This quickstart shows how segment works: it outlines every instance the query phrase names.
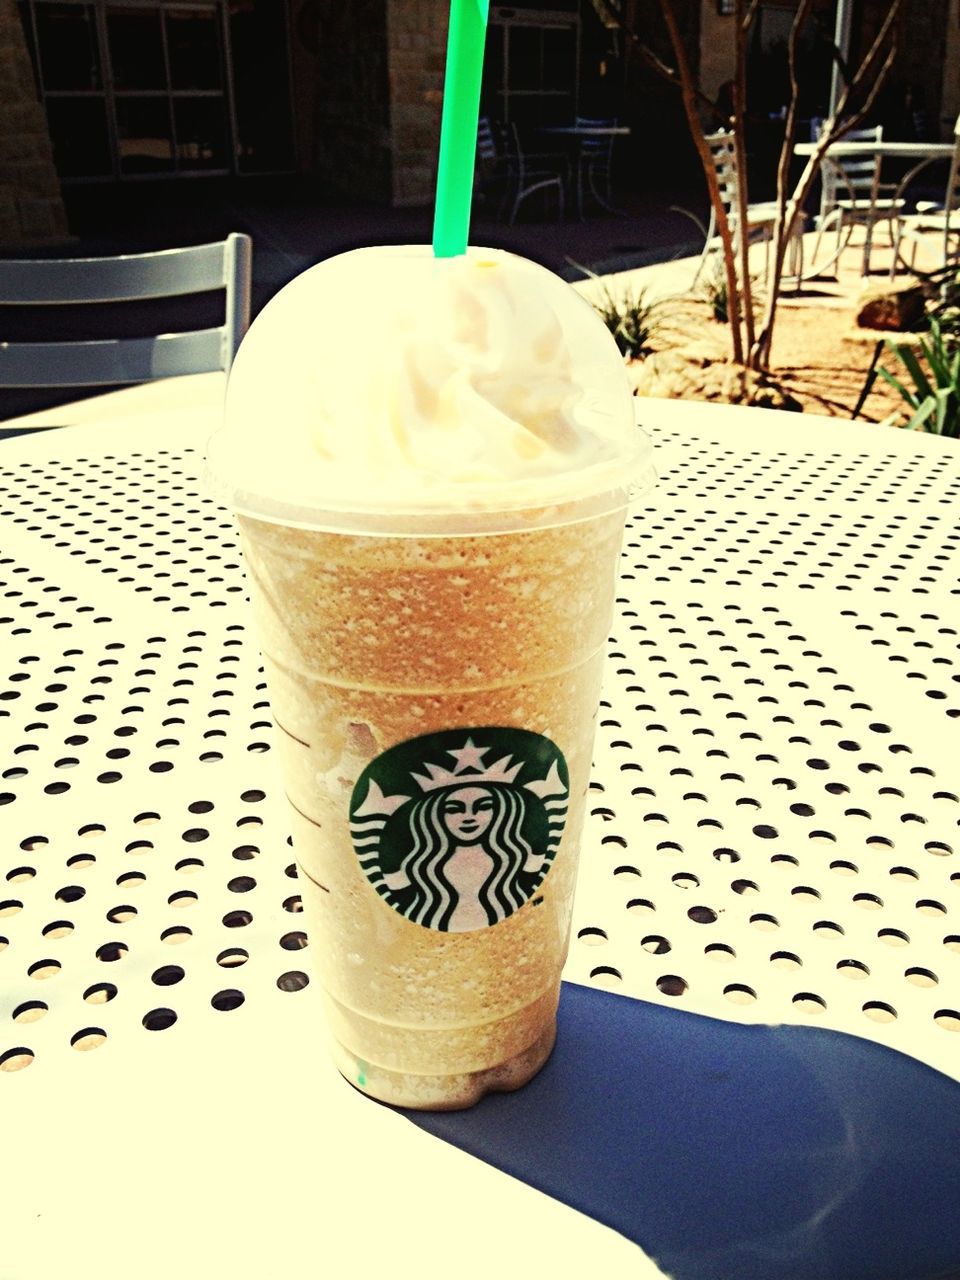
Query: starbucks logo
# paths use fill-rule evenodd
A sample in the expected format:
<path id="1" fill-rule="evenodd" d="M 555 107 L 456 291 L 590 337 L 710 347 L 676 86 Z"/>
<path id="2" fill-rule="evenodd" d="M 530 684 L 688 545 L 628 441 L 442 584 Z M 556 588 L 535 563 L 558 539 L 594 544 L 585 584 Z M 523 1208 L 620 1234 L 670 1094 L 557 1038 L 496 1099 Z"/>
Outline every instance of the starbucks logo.
<path id="1" fill-rule="evenodd" d="M 570 780 L 563 754 L 548 738 L 522 729 L 483 727 L 427 734 L 390 748 L 365 768 L 354 789 L 350 809 L 351 836 L 361 868 L 377 892 L 399 913 L 423 927 L 452 932 L 466 932 L 498 924 L 528 901 L 547 875 L 560 841 L 566 818 Z"/>

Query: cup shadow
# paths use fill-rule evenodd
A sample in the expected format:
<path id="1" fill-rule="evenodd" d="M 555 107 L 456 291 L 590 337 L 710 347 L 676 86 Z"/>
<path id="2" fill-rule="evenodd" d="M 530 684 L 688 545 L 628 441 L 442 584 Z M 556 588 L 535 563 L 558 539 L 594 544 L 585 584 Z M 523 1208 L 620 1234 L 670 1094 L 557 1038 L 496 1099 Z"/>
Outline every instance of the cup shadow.
<path id="1" fill-rule="evenodd" d="M 743 1026 L 564 982 L 556 1050 L 541 1074 L 517 1093 L 488 1096 L 472 1110 L 450 1113 L 405 1112 L 411 1122 L 611 1227 L 638 1244 L 674 1280 L 943 1280 L 960 1274 L 960 1084 L 900 1052 L 840 1032 L 804 1026 Z"/>

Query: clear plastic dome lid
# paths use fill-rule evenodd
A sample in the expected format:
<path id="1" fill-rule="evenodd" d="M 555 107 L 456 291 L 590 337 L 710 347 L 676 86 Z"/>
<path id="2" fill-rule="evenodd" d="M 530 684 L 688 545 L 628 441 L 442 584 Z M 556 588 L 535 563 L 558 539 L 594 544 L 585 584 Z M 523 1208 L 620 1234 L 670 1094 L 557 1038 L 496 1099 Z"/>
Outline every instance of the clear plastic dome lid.
<path id="1" fill-rule="evenodd" d="M 471 249 L 462 258 L 436 259 L 428 246 L 365 248 L 322 261 L 282 289 L 258 315 L 241 345 L 229 378 L 224 427 L 208 443 L 208 481 L 223 501 L 246 514 L 306 525 L 373 528 L 443 525 L 459 514 L 470 523 L 510 512 L 541 522 L 556 508 L 580 503 L 593 510 L 620 507 L 653 482 L 652 447 L 635 421 L 632 392 L 618 347 L 595 311 L 572 287 L 541 266 L 499 250 Z"/>

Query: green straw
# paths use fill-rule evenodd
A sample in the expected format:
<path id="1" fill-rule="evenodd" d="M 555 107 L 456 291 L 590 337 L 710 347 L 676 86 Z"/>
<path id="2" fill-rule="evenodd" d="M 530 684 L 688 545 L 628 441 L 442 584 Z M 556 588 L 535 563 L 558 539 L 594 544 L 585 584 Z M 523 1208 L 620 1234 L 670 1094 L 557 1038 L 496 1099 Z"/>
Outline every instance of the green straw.
<path id="1" fill-rule="evenodd" d="M 489 0 L 451 0 L 433 237 L 434 256 L 441 258 L 458 256 L 466 252 L 469 232 L 482 70 Z"/>

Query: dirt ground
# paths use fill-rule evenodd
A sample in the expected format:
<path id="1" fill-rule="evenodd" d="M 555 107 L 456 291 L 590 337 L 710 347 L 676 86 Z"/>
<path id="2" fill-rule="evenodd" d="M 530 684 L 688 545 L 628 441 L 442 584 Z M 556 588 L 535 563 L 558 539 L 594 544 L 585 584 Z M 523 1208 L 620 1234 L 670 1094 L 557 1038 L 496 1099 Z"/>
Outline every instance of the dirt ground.
<path id="1" fill-rule="evenodd" d="M 879 334 L 857 329 L 853 308 L 808 294 L 799 299 L 782 301 L 776 319 L 769 386 L 758 386 L 750 379 L 745 386 L 737 369 L 729 364 L 730 336 L 728 327 L 712 319 L 708 305 L 692 300 L 676 301 L 666 308 L 652 340 L 653 355 L 631 367 L 639 393 L 718 401 L 751 402 L 771 407 L 801 408 L 805 412 L 850 419 L 863 387 Z M 879 377 L 859 413 L 861 421 L 878 422 L 902 416 L 904 400 Z M 886 353 L 880 362 L 895 372 L 896 362 Z"/>

